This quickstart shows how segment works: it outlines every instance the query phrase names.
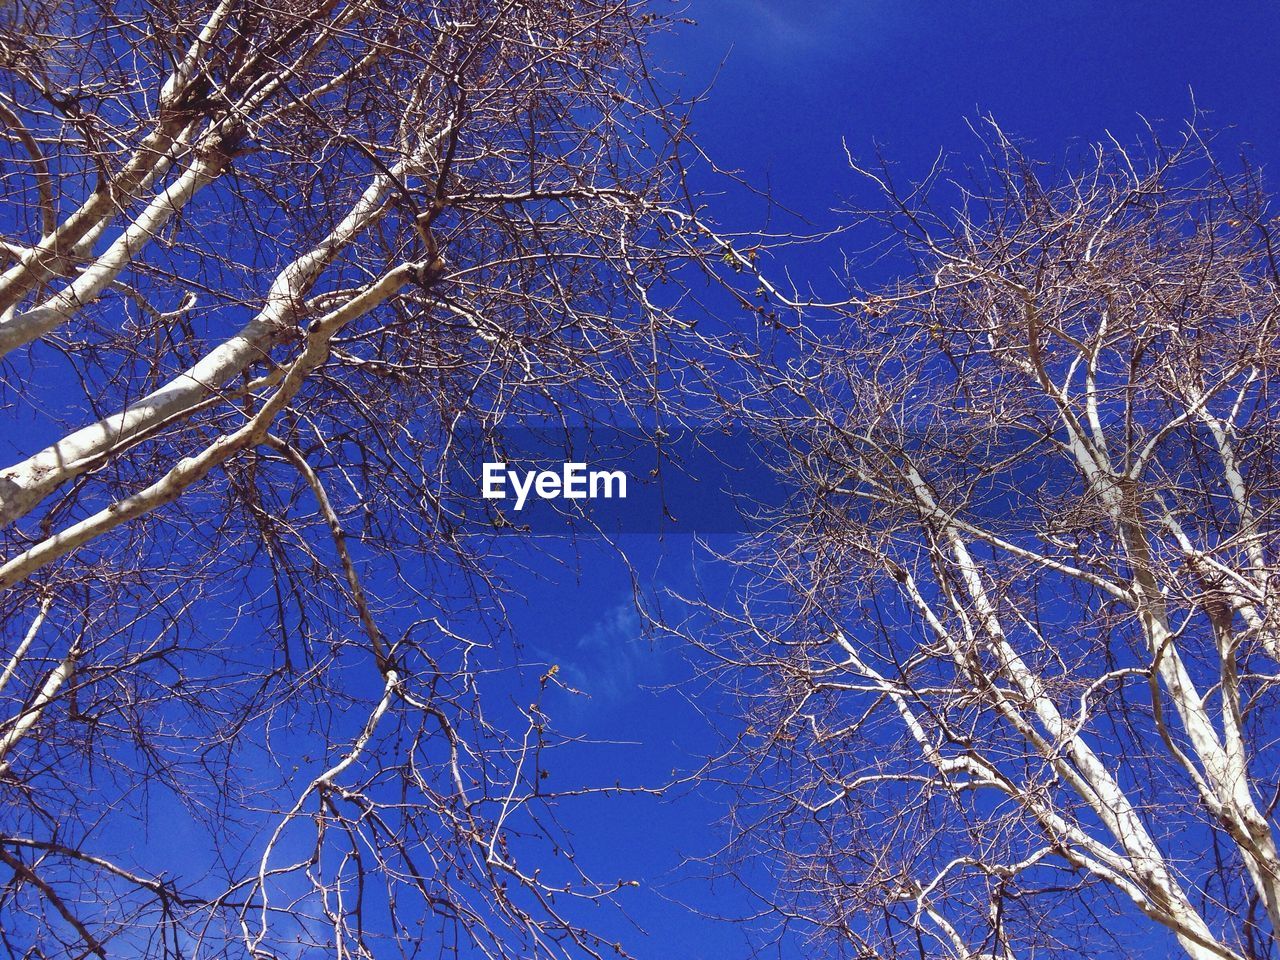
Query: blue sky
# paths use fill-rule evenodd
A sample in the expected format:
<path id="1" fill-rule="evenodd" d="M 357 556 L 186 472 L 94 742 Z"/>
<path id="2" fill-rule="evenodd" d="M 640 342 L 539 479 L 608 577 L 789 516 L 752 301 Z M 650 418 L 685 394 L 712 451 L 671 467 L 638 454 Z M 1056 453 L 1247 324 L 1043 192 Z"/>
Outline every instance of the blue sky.
<path id="1" fill-rule="evenodd" d="M 844 143 L 855 156 L 870 157 L 877 146 L 908 176 L 924 173 L 941 150 L 959 167 L 976 158 L 978 143 L 968 124 L 982 114 L 992 114 L 1010 135 L 1031 141 L 1034 156 L 1059 161 L 1074 147 L 1108 136 L 1131 143 L 1148 120 L 1176 127 L 1197 104 L 1220 135 L 1224 160 L 1243 147 L 1264 169 L 1280 167 L 1280 22 L 1275 5 L 1262 3 L 928 3 L 911 0 L 852 0 L 824 3 L 795 0 L 690 0 L 684 11 L 699 24 L 665 37 L 655 50 L 669 86 L 689 93 L 717 81 L 695 115 L 695 134 L 709 155 L 817 224 L 834 222 L 830 210 L 848 198 L 869 198 L 845 163 Z M 561 664 L 566 681 L 590 696 L 563 695 L 547 708 L 563 728 L 587 731 L 604 742 L 565 756 L 565 779 L 644 782 L 693 765 L 720 742 L 710 727 L 721 704 L 713 695 L 692 706 L 690 669 L 674 645 L 648 642 L 631 607 L 632 579 L 610 547 L 549 541 L 542 545 L 565 562 L 562 572 L 526 585 L 527 601 L 511 605 L 513 625 L 527 660 Z M 605 875 L 623 865 L 647 885 L 627 895 L 628 910 L 647 935 L 627 939 L 641 959 L 736 960 L 749 955 L 744 929 L 698 917 L 666 898 L 680 898 L 709 913 L 747 914 L 752 904 L 731 886 L 707 887 L 676 870 L 683 857 L 710 854 L 723 839 L 721 797 L 709 792 L 665 802 L 643 799 L 584 804 L 572 817 L 580 846 Z M 723 575 L 701 561 L 688 537 L 629 536 L 623 543 L 642 591 L 705 591 L 714 598 L 730 589 Z M 763 202 L 729 189 L 711 212 L 729 228 L 758 229 L 768 213 Z M 789 265 L 808 277 L 830 277 L 833 265 L 810 260 Z M 723 184 L 704 170 L 695 171 L 696 186 L 719 192 Z M 783 942 L 770 955 L 804 957 L 800 942 Z M 1148 943 L 1148 956 L 1168 956 L 1168 944 Z M 883 281 L 870 267 L 864 283 Z"/>
<path id="2" fill-rule="evenodd" d="M 1236 126 L 1238 139 L 1253 143 L 1263 161 L 1279 160 L 1276 131 L 1280 70 L 1280 20 L 1273 5 L 1256 2 L 1217 4 L 1180 2 L 929 3 L 918 0 L 848 0 L 823 4 L 789 0 L 692 0 L 687 11 L 699 26 L 666 39 L 660 54 L 671 67 L 687 77 L 687 90 L 699 87 L 724 62 L 717 84 L 696 122 L 700 141 L 720 163 L 767 179 L 780 199 L 814 215 L 855 187 L 844 168 L 841 140 L 857 155 L 866 155 L 876 142 L 908 171 L 924 167 L 940 149 L 963 157 L 975 144 L 965 124 L 980 114 L 992 113 L 1010 133 L 1033 141 L 1045 159 L 1057 159 L 1072 142 L 1097 140 L 1109 131 L 1124 141 L 1140 130 L 1141 117 L 1176 122 L 1188 114 L 1193 97 L 1218 128 Z"/>
<path id="3" fill-rule="evenodd" d="M 1274 2 L 1165 2 L 950 3 L 903 0 L 678 0 L 677 9 L 697 22 L 661 38 L 652 53 L 668 88 L 688 95 L 712 86 L 692 118 L 695 135 L 708 155 L 816 226 L 835 224 L 839 206 L 874 199 L 846 163 L 845 150 L 867 159 L 878 149 L 908 177 L 923 175 L 941 151 L 956 168 L 977 160 L 979 143 L 969 124 L 988 113 L 1043 160 L 1058 161 L 1080 146 L 1109 136 L 1131 143 L 1149 121 L 1175 128 L 1197 106 L 1221 135 L 1219 154 L 1226 160 L 1242 148 L 1266 171 L 1280 169 L 1280 13 Z M 731 606 L 732 582 L 690 536 L 626 534 L 615 544 L 540 536 L 534 557 L 513 538 L 513 558 L 535 572 L 516 574 L 507 607 L 512 629 L 499 648 L 511 669 L 496 685 L 508 708 L 527 704 L 546 668 L 555 663 L 563 688 L 551 690 L 541 705 L 562 733 L 585 737 L 548 761 L 553 786 L 654 785 L 692 771 L 739 732 L 729 696 L 698 675 L 680 641 L 647 637 L 633 598 L 692 594 Z M 710 856 L 727 840 L 725 792 L 705 787 L 673 790 L 667 797 L 594 797 L 568 803 L 562 812 L 585 872 L 604 881 L 616 877 L 641 881 L 621 894 L 625 918 L 602 909 L 592 925 L 642 960 L 746 960 L 759 940 L 755 927 L 712 918 L 750 915 L 757 907 L 741 889 L 724 881 L 711 885 L 687 861 Z M 710 215 L 730 230 L 752 231 L 772 224 L 769 204 L 716 176 L 702 163 L 692 172 L 694 190 L 709 196 Z M 157 810 L 155 835 L 145 841 L 160 858 L 189 848 L 196 831 L 176 808 Z M 829 247 L 781 262 L 801 281 L 834 286 L 839 259 Z M 775 942 L 765 955 L 796 960 L 809 954 L 799 937 Z M 860 283 L 885 282 L 883 265 L 856 265 Z M 1167 942 L 1143 943 L 1143 957 L 1170 956 Z M 767 887 L 770 865 L 761 863 L 751 879 Z M 668 596 L 668 614 L 680 621 L 680 605 Z M 691 632 L 714 629 L 693 617 Z"/>

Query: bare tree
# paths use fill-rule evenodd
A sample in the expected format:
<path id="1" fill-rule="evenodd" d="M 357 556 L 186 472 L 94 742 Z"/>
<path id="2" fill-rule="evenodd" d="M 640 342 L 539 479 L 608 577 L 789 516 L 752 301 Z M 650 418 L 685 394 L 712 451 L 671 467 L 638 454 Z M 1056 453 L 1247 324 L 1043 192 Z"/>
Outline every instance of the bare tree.
<path id="1" fill-rule="evenodd" d="M 1067 174 L 1034 163 L 992 124 L 982 174 L 967 188 L 949 186 L 940 170 L 921 186 L 901 191 L 886 168 L 862 171 L 882 188 L 908 280 L 861 297 L 861 318 L 838 343 L 817 344 L 787 370 L 760 372 L 775 401 L 756 421 L 785 449 L 797 500 L 742 560 L 757 578 L 736 624 L 743 643 L 731 661 L 760 678 L 741 680 L 752 714 L 744 753 L 753 788 L 739 814 L 747 850 L 764 850 L 788 866 L 781 892 L 758 891 L 780 924 L 815 929 L 848 956 L 982 958 L 1127 955 L 1165 943 L 1199 960 L 1274 957 L 1280 916 L 1280 861 L 1277 857 L 1277 505 L 1280 284 L 1270 203 L 1253 174 L 1225 175 L 1194 128 L 1170 148 L 1154 138 L 1141 150 L 1106 144 Z"/>
<path id="2" fill-rule="evenodd" d="M 593 904 L 627 882 L 596 883 L 580 874 L 556 825 L 540 759 L 556 743 L 539 708 L 483 707 L 490 655 L 482 625 L 501 618 L 475 486 L 448 487 L 458 424 L 488 428 L 533 414 L 590 420 L 607 407 L 662 413 L 661 381 L 686 327 L 668 312 L 682 264 L 728 248 L 700 224 L 678 164 L 684 118 L 650 78 L 643 47 L 663 18 L 625 0 L 202 0 L 147 3 L 29 0 L 0 8 L 0 586 L 4 658 L 0 686 L 0 947 L 8 956 L 300 956 L 314 946 L 335 957 L 599 955 L 606 948 L 581 927 L 574 903 Z"/>

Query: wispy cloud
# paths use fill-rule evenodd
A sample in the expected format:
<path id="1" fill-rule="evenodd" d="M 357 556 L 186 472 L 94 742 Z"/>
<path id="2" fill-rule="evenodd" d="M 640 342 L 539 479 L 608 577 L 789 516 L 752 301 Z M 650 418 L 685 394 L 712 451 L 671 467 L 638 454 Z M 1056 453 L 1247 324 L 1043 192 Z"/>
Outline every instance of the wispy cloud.
<path id="1" fill-rule="evenodd" d="M 842 19 L 840 4 L 816 4 L 808 0 L 801 2 L 794 0 L 733 0 L 733 18 L 740 23 L 740 34 L 755 54 L 770 53 L 781 56 L 792 56 L 799 50 L 813 51 L 828 46 L 839 39 L 839 33 L 831 28 Z"/>
<path id="2" fill-rule="evenodd" d="M 665 653 L 645 637 L 640 618 L 632 602 L 628 599 L 609 608 L 574 643 L 570 649 L 560 652 L 558 658 L 563 683 L 590 697 L 595 705 L 617 705 L 634 697 L 644 685 L 659 682 L 664 672 Z"/>
<path id="3" fill-rule="evenodd" d="M 757 39 L 779 41 L 792 45 L 809 45 L 820 39 L 822 32 L 815 26 L 816 18 L 802 15 L 795 11 L 789 10 L 786 5 L 780 5 L 762 0 L 743 0 L 744 13 L 749 17 L 756 20 Z"/>

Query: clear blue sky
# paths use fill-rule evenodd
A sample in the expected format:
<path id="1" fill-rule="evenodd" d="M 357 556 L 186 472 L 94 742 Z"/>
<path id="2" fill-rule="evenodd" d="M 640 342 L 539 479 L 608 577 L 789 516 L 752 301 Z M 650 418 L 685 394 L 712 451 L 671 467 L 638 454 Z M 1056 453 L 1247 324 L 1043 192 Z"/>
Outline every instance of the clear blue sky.
<path id="1" fill-rule="evenodd" d="M 1280 169 L 1280 9 L 1269 3 L 947 3 L 912 0 L 691 0 L 685 11 L 699 23 L 663 40 L 656 52 L 672 86 L 690 93 L 719 78 L 694 120 L 699 141 L 718 163 L 769 189 L 781 202 L 821 223 L 835 204 L 861 188 L 845 164 L 842 139 L 856 155 L 869 156 L 877 142 L 906 175 L 924 172 L 941 149 L 961 163 L 977 151 L 967 121 L 990 112 L 1010 134 L 1032 141 L 1035 156 L 1057 161 L 1073 146 L 1111 135 L 1131 142 L 1147 118 L 1176 126 L 1196 103 L 1222 135 L 1223 159 L 1244 144 L 1263 168 Z M 529 602 L 512 606 L 514 625 L 529 659 L 560 663 L 571 681 L 593 697 L 547 705 L 561 726 L 627 742 L 584 749 L 564 762 L 564 779 L 644 781 L 689 765 L 716 743 L 704 719 L 683 699 L 689 688 L 653 689 L 688 677 L 678 652 L 643 643 L 630 603 L 630 580 L 608 550 L 580 544 L 577 562 L 570 549 L 546 544 L 570 565 L 556 583 L 528 584 Z M 643 800 L 594 804 L 575 815 L 581 855 L 607 877 L 616 871 L 662 887 L 682 855 L 706 853 L 723 837 L 715 796 L 684 797 L 676 805 Z M 690 916 L 655 893 L 640 889 L 626 898 L 635 919 L 650 935 L 627 940 L 643 959 L 734 960 L 749 955 L 740 929 Z M 723 577 L 692 561 L 688 538 L 635 538 L 626 543 L 645 588 L 689 590 L 696 571 L 712 592 L 724 589 Z M 685 883 L 666 890 L 712 912 L 734 914 L 751 908 L 732 888 Z M 720 222 L 748 229 L 762 225 L 763 207 L 731 193 L 714 212 Z M 804 957 L 802 947 L 791 943 L 772 955 Z M 1150 956 L 1168 956 L 1164 942 L 1150 944 Z M 799 264 L 818 275 L 829 265 Z M 700 173 L 699 186 L 718 186 Z"/>
<path id="2" fill-rule="evenodd" d="M 940 149 L 962 156 L 974 146 L 965 121 L 991 112 L 1009 132 L 1032 140 L 1046 159 L 1059 157 L 1070 143 L 1096 140 L 1109 131 L 1124 141 L 1139 130 L 1141 117 L 1176 122 L 1188 114 L 1193 97 L 1218 128 L 1237 127 L 1237 139 L 1253 143 L 1262 161 L 1279 160 L 1280 17 L 1274 4 L 1168 2 L 934 3 L 917 0 L 691 0 L 687 13 L 700 24 L 665 40 L 659 55 L 693 90 L 709 80 L 720 61 L 725 65 L 697 124 L 700 140 L 719 162 L 767 179 L 780 199 L 807 212 L 819 212 L 854 187 L 844 168 L 841 139 L 857 154 L 866 154 L 876 141 L 908 170 L 926 165 Z"/>

